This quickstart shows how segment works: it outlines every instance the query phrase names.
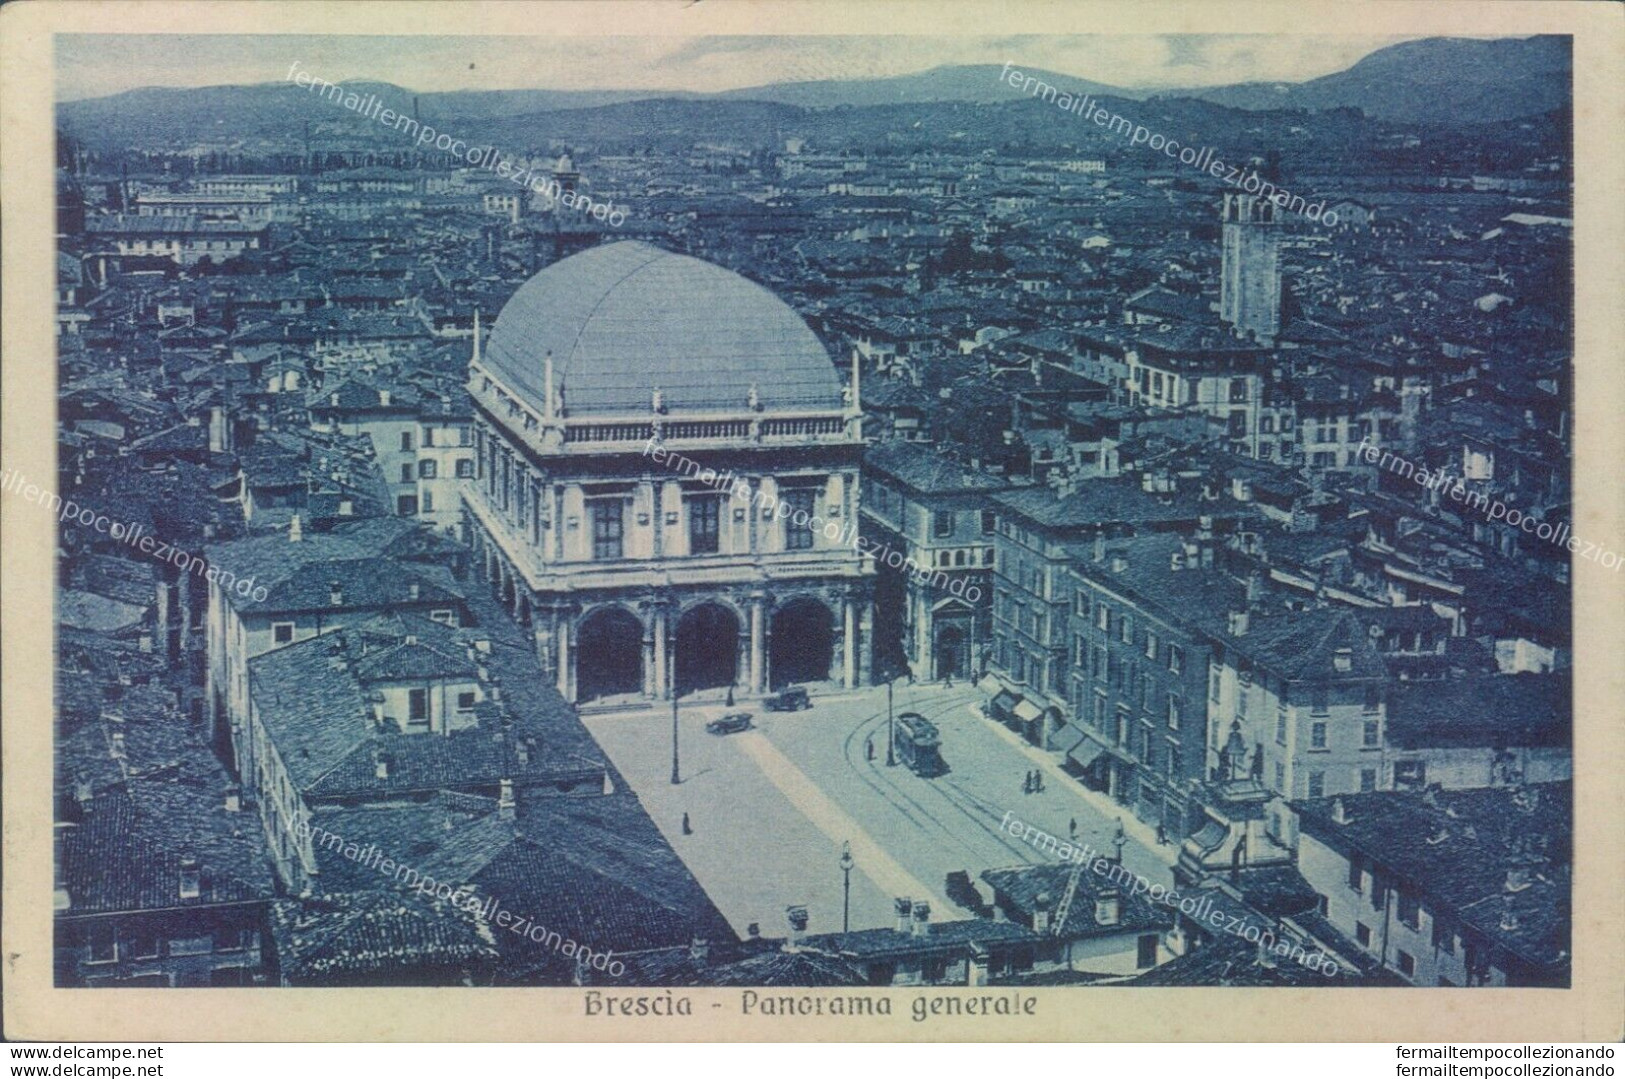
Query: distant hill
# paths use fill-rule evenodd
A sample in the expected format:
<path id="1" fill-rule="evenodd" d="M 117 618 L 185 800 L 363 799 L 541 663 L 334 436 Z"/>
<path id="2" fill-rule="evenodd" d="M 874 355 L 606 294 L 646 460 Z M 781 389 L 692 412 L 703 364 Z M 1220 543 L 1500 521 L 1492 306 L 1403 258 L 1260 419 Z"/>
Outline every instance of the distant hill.
<path id="1" fill-rule="evenodd" d="M 1572 75 L 1571 37 L 1547 35 L 1520 39 L 1433 38 L 1397 44 L 1372 53 L 1345 71 L 1300 83 L 1250 83 L 1223 87 L 1163 92 L 1162 97 L 1192 97 L 1241 109 L 1324 109 L 1355 106 L 1372 118 L 1415 123 L 1450 122 L 1497 122 L 1541 114 L 1567 106 L 1570 100 Z"/>
<path id="2" fill-rule="evenodd" d="M 998 103 L 1019 95 L 1020 91 L 1006 83 L 999 84 L 1003 64 L 945 66 L 907 75 L 873 79 L 831 80 L 773 84 L 724 92 L 713 97 L 758 100 L 813 108 L 848 107 L 937 102 Z M 1145 97 L 1143 93 L 1041 69 L 1024 67 L 1018 61 L 1013 68 L 1075 96 L 1087 93 L 1094 96 L 1109 95 L 1131 99 Z"/>
<path id="3" fill-rule="evenodd" d="M 969 140 L 979 145 L 1072 146 L 1102 153 L 1123 150 L 1113 138 L 1000 81 L 1001 64 L 950 66 L 893 78 L 786 83 L 709 95 L 642 91 L 467 91 L 418 94 L 387 83 L 345 83 L 348 91 L 378 94 L 385 106 L 463 138 L 497 141 L 516 150 L 543 145 L 546 140 L 673 149 L 706 138 L 751 145 L 776 143 L 780 135 L 803 134 L 824 145 L 930 145 L 932 140 Z M 1039 69 L 1017 68 L 1075 96 L 1084 93 L 1187 144 L 1204 138 L 1304 154 L 1363 136 L 1350 117 L 1391 124 L 1445 123 L 1471 127 L 1563 112 L 1570 104 L 1570 38 L 1548 36 L 1503 40 L 1428 39 L 1380 49 L 1341 73 L 1299 83 L 1254 84 L 1145 94 Z M 62 130 L 88 144 L 169 146 L 257 139 L 298 140 L 308 126 L 315 143 L 352 140 L 384 149 L 406 147 L 406 138 L 287 81 L 245 86 L 142 90 L 58 104 Z M 1313 124 L 1303 123 L 1303 110 L 1319 112 Z"/>

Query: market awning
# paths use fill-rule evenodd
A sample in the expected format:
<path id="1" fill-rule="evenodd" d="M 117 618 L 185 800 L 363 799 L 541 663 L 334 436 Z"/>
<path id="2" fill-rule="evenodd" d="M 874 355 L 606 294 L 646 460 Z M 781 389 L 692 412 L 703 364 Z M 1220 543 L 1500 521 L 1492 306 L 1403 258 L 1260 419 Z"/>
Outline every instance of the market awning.
<path id="1" fill-rule="evenodd" d="M 1031 701 L 1023 699 L 1016 704 L 1013 713 L 1017 719 L 1030 722 L 1038 720 L 1043 716 L 1043 710 Z"/>
<path id="2" fill-rule="evenodd" d="M 1006 716 L 1013 714 L 1014 710 L 1022 703 L 1022 698 L 1018 695 L 1007 690 L 1002 690 L 991 700 L 990 707 L 995 715 Z"/>
<path id="3" fill-rule="evenodd" d="M 1071 724 L 1062 724 L 1056 731 L 1051 734 L 1049 741 L 1049 750 L 1064 754 L 1068 753 L 1087 737 L 1082 730 Z"/>
<path id="4" fill-rule="evenodd" d="M 1091 739 L 1086 738 L 1067 753 L 1067 760 L 1081 768 L 1087 768 L 1105 752 L 1104 747 Z"/>

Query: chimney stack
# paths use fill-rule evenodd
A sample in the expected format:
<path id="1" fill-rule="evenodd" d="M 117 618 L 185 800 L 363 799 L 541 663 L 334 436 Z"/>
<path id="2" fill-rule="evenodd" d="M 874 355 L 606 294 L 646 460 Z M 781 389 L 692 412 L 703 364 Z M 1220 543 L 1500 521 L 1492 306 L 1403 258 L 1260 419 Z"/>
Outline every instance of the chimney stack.
<path id="1" fill-rule="evenodd" d="M 928 902 L 922 900 L 913 905 L 913 923 L 912 936 L 922 939 L 928 935 L 929 927 L 930 907 Z"/>
<path id="2" fill-rule="evenodd" d="M 1048 892 L 1040 892 L 1034 900 L 1033 924 L 1032 928 L 1035 932 L 1044 933 L 1049 931 L 1051 922 L 1050 897 Z"/>
<path id="3" fill-rule="evenodd" d="M 800 945 L 805 936 L 809 921 L 809 915 L 806 907 L 798 905 L 788 907 L 786 912 L 790 930 L 789 942 L 791 950 Z"/>
<path id="4" fill-rule="evenodd" d="M 507 778 L 500 780 L 500 792 L 498 802 L 499 817 L 504 820 L 514 820 L 516 815 L 516 802 L 513 781 Z"/>
<path id="5" fill-rule="evenodd" d="M 343 605 L 343 592 L 341 584 L 337 581 L 332 581 L 330 584 L 330 604 L 335 607 Z"/>
<path id="6" fill-rule="evenodd" d="M 1228 631 L 1231 636 L 1245 636 L 1249 629 L 1250 615 L 1248 611 L 1244 610 L 1231 610 L 1228 614 Z"/>
<path id="7" fill-rule="evenodd" d="M 897 931 L 905 934 L 909 932 L 912 912 L 912 899 L 905 897 L 899 897 L 894 900 L 894 906 L 897 922 Z"/>
<path id="8" fill-rule="evenodd" d="M 199 897 L 201 893 L 201 875 L 196 857 L 186 856 L 181 859 L 179 869 L 179 898 L 184 899 L 194 899 Z"/>
<path id="9" fill-rule="evenodd" d="M 1105 538 L 1104 531 L 1097 531 L 1094 536 L 1093 555 L 1093 560 L 1097 563 L 1104 561 L 1106 554 Z"/>
<path id="10" fill-rule="evenodd" d="M 1104 926 L 1115 926 L 1121 922 L 1121 894 L 1114 888 L 1106 888 L 1097 893 L 1095 901 L 1095 920 L 1097 924 Z"/>
<path id="11" fill-rule="evenodd" d="M 288 537 L 290 542 L 300 542 L 302 539 L 302 526 L 300 516 L 296 513 L 292 518 L 289 525 Z"/>

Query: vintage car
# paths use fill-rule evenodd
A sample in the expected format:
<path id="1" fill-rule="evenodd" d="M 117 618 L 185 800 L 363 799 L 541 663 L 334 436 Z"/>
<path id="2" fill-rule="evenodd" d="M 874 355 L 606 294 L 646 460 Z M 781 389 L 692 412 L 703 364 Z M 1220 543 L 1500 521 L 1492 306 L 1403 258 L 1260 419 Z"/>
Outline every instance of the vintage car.
<path id="1" fill-rule="evenodd" d="M 811 707 L 812 703 L 806 689 L 798 686 L 789 686 L 764 699 L 763 706 L 769 711 L 794 711 Z"/>
<path id="2" fill-rule="evenodd" d="M 709 721 L 706 725 L 707 732 L 716 735 L 725 735 L 744 731 L 754 728 L 752 713 L 739 712 L 726 715 L 720 718 Z"/>

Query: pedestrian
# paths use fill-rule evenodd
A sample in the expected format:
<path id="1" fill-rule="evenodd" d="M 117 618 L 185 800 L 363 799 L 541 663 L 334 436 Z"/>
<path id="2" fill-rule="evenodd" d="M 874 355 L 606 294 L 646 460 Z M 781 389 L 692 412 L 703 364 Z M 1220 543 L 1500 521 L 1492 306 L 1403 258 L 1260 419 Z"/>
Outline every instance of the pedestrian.
<path id="1" fill-rule="evenodd" d="M 685 811 L 682 816 L 682 835 L 692 835 L 693 833 L 691 826 L 689 814 Z"/>
<path id="2" fill-rule="evenodd" d="M 945 689 L 953 689 L 952 674 L 950 670 L 945 676 Z"/>
<path id="3" fill-rule="evenodd" d="M 875 750 L 872 734 L 866 741 L 866 759 L 872 762 L 875 758 Z"/>
<path id="4" fill-rule="evenodd" d="M 1035 793 L 1042 793 L 1045 789 L 1041 770 L 1034 769 Z"/>
<path id="5" fill-rule="evenodd" d="M 1156 842 L 1160 845 L 1168 842 L 1164 824 L 1159 822 L 1156 827 Z"/>
<path id="6" fill-rule="evenodd" d="M 725 705 L 727 707 L 734 707 L 735 703 L 734 692 L 732 685 L 728 687 Z"/>
<path id="7" fill-rule="evenodd" d="M 1023 785 L 1022 789 L 1024 795 L 1031 793 L 1031 772 L 1029 771 L 1024 773 Z"/>
<path id="8" fill-rule="evenodd" d="M 1070 820 L 1070 838 L 1075 841 L 1077 837 L 1078 827 L 1075 817 Z"/>

